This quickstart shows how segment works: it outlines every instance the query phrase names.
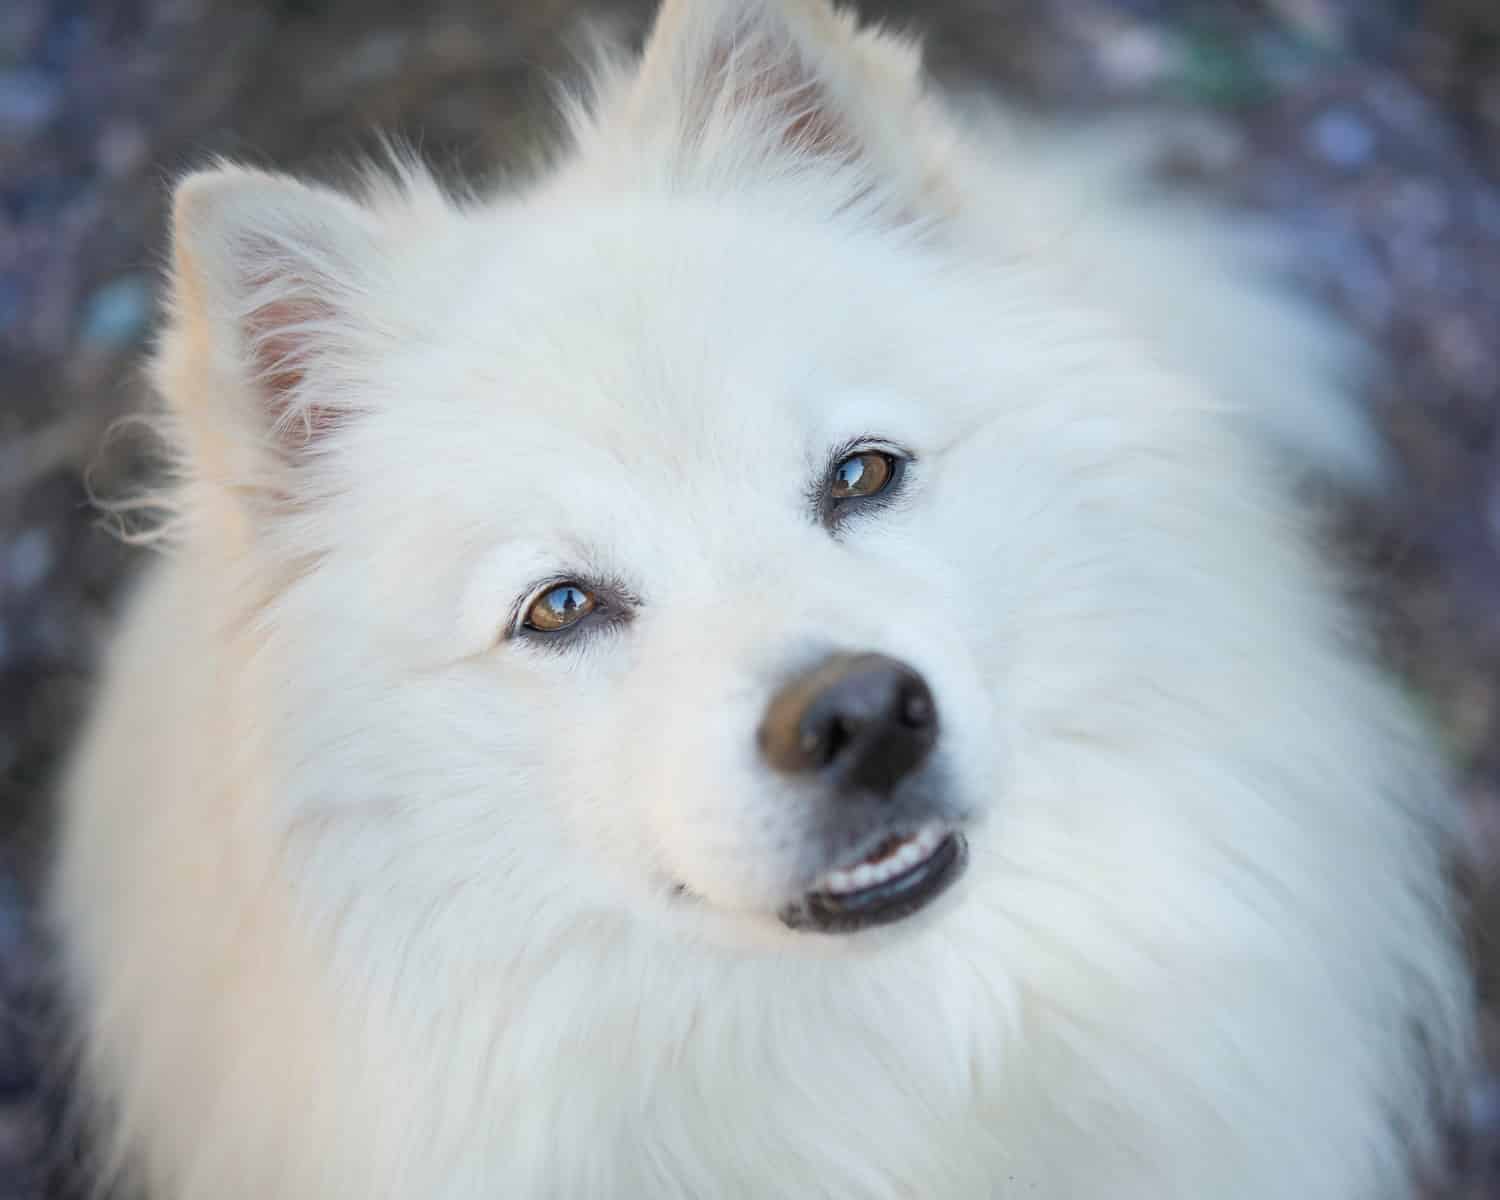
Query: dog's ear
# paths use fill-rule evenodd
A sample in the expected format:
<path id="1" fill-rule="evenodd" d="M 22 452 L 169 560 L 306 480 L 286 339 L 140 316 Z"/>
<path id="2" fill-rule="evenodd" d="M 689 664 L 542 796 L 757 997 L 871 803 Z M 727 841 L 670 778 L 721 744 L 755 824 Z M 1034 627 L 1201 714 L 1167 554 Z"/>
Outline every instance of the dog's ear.
<path id="1" fill-rule="evenodd" d="M 919 47 L 912 41 L 878 29 L 860 28 L 852 13 L 835 10 L 826 0 L 664 0 L 624 106 L 635 126 L 672 140 L 680 152 L 719 171 L 812 162 L 848 167 L 931 215 L 946 202 L 948 165 L 955 138 L 945 114 L 926 91 Z"/>
<path id="2" fill-rule="evenodd" d="M 357 315 L 381 257 L 378 221 L 357 203 L 331 191 L 241 168 L 220 167 L 190 176 L 176 189 L 173 212 L 173 327 L 158 368 L 177 376 L 165 390 L 175 399 L 196 473 L 215 477 L 237 489 L 265 487 L 290 492 L 288 471 L 317 453 L 323 440 L 358 408 L 358 388 L 340 366 L 360 359 L 361 341 L 374 333 Z"/>

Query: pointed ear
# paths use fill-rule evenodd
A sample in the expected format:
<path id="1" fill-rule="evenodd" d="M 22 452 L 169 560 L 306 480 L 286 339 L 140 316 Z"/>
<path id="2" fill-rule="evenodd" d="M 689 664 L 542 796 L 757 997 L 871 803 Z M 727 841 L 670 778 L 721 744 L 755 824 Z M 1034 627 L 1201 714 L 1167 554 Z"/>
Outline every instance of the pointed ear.
<path id="1" fill-rule="evenodd" d="M 723 167 L 815 162 L 853 168 L 869 182 L 934 216 L 949 202 L 947 172 L 955 136 L 937 102 L 926 94 L 919 47 L 913 42 L 877 29 L 861 29 L 851 13 L 836 10 L 825 0 L 664 0 L 626 103 L 630 117 L 638 125 L 673 138 L 680 152 Z"/>
<path id="2" fill-rule="evenodd" d="M 380 255 L 376 220 L 355 202 L 330 191 L 240 168 L 222 167 L 188 177 L 176 190 L 173 214 L 174 318 L 160 362 L 164 389 L 188 435 L 188 450 L 200 471 L 237 486 L 269 483 L 278 471 L 303 459 L 356 408 L 355 389 L 339 368 L 357 357 L 360 340 L 369 336 L 357 315 Z"/>

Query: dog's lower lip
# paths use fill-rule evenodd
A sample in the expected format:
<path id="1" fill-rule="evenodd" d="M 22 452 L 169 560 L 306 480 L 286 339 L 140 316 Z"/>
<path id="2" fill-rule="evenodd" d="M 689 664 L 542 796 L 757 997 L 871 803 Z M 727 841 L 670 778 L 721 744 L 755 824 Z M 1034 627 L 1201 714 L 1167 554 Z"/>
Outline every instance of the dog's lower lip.
<path id="1" fill-rule="evenodd" d="M 782 922 L 794 929 L 830 933 L 846 933 L 899 921 L 926 907 L 959 878 L 966 864 L 967 845 L 961 834 L 951 831 L 939 835 L 932 852 L 901 873 L 853 891 L 818 890 L 783 911 Z"/>

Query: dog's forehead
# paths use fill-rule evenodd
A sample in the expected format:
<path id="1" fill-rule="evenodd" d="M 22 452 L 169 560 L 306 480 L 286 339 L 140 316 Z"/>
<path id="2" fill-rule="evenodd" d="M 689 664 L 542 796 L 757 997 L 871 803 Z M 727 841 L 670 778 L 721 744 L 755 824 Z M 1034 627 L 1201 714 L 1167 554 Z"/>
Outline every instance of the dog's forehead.
<path id="1" fill-rule="evenodd" d="M 677 453 L 694 441 L 722 445 L 727 432 L 748 441 L 768 432 L 766 418 L 791 419 L 818 414 L 806 399 L 822 385 L 829 317 L 793 319 L 800 298 L 816 287 L 816 280 L 780 281 L 740 262 L 724 247 L 679 247 L 672 255 L 645 253 L 619 231 L 548 229 L 534 239 L 507 240 L 497 248 L 480 243 L 455 278 L 429 280 L 434 309 L 444 312 L 399 352 L 390 379 L 395 389 L 389 408 L 399 424 L 510 441 L 597 448 L 624 454 Z"/>
<path id="2" fill-rule="evenodd" d="M 699 429 L 718 439 L 727 424 L 751 436 L 777 408 L 815 419 L 851 391 L 880 389 L 907 356 L 900 344 L 913 340 L 914 308 L 933 308 L 931 273 L 881 240 L 711 203 L 637 201 L 529 221 L 501 216 L 452 240 L 452 262 L 429 277 L 437 306 L 447 315 L 431 329 L 429 377 L 441 388 L 449 379 L 464 386 L 459 401 L 505 416 L 520 416 L 588 440 L 670 429 L 676 444 Z"/>
<path id="3" fill-rule="evenodd" d="M 675 200 L 654 204 L 641 197 L 606 208 L 593 207 L 530 220 L 495 214 L 488 224 L 462 230 L 448 244 L 449 263 L 425 274 L 446 317 L 438 333 L 468 349 L 491 350 L 493 370 L 515 385 L 523 377 L 612 394 L 618 401 L 660 405 L 679 397 L 697 408 L 711 407 L 716 376 L 764 377 L 810 368 L 818 359 L 841 364 L 850 338 L 915 291 L 903 259 L 878 240 L 723 205 Z"/>
<path id="4" fill-rule="evenodd" d="M 777 494 L 799 495 L 815 447 L 821 444 L 819 417 L 767 396 L 741 405 L 707 403 L 688 419 L 665 404 L 651 406 L 624 395 L 600 394 L 585 402 L 542 404 L 532 411 L 529 399 L 516 411 L 503 404 L 468 402 L 455 409 L 443 428 L 425 430 L 426 449 L 414 454 L 414 441 L 389 442 L 401 459 L 379 475 L 382 490 L 388 489 L 395 474 L 410 471 L 415 484 L 447 508 L 504 514 L 507 521 L 548 531 L 629 522 L 632 509 L 654 512 L 659 523 L 667 513 L 720 512 L 769 500 Z M 419 469 L 418 459 L 442 460 L 448 467 L 436 481 Z"/>
<path id="5" fill-rule="evenodd" d="M 371 453 L 394 455 L 383 471 L 361 471 L 364 480 L 409 481 L 396 492 L 441 493 L 450 508 L 522 514 L 535 527 L 599 527 L 635 501 L 657 511 L 685 512 L 732 503 L 750 508 L 800 500 L 837 447 L 867 434 L 899 442 L 922 442 L 920 425 L 942 419 L 932 388 L 934 354 L 912 332 L 911 304 L 930 304 L 903 263 L 829 233 L 737 210 L 622 203 L 530 221 L 502 213 L 456 231 L 442 264 L 414 266 L 412 290 L 424 287 L 438 318 L 396 358 Z M 450 466 L 436 479 L 424 466 L 436 460 Z"/>

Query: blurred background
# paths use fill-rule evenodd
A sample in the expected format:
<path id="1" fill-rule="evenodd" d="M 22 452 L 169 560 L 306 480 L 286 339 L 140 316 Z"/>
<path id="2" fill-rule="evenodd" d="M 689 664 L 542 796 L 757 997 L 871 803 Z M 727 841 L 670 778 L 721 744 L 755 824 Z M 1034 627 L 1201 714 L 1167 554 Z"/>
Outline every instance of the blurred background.
<path id="1" fill-rule="evenodd" d="M 214 153 L 295 170 L 332 168 L 374 147 L 376 130 L 400 132 L 442 173 L 485 174 L 550 136 L 549 88 L 570 74 L 580 20 L 597 15 L 638 39 L 651 12 L 644 0 L 0 0 L 0 1200 L 66 1195 L 55 1166 L 69 1150 L 55 1119 L 59 1051 L 47 1015 L 47 953 L 30 914 L 46 839 L 49 782 L 75 728 L 120 587 L 142 558 L 105 532 L 87 503 L 86 468 L 101 491 L 116 492 L 150 469 L 144 446 L 103 437 L 112 420 L 144 403 L 136 365 L 152 324 L 168 180 Z M 1388 356 L 1369 401 L 1394 450 L 1401 476 L 1390 497 L 1342 505 L 1342 548 L 1370 569 L 1368 590 L 1397 666 L 1448 739 L 1462 786 L 1465 856 L 1461 868 L 1486 995 L 1495 997 L 1500 929 L 1500 264 L 1500 0 L 863 0 L 866 13 L 927 31 L 931 67 L 954 84 L 987 84 L 1037 110 L 1082 116 L 1148 105 L 1170 116 L 1175 137 L 1160 169 L 1179 183 L 1275 221 L 1295 240 L 1302 279 Z M 1433 1182 L 1433 1200 L 1500 1199 L 1500 1025 L 1491 1014 L 1446 1178 Z"/>

